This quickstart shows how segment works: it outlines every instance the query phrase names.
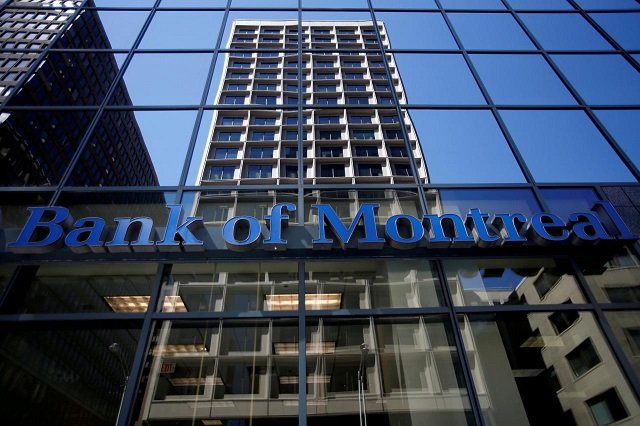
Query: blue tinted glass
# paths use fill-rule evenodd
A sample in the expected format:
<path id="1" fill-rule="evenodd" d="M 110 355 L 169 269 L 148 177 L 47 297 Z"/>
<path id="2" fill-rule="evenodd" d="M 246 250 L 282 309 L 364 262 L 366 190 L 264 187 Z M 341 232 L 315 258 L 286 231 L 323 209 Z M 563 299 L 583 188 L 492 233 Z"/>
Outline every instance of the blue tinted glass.
<path id="1" fill-rule="evenodd" d="M 608 131 L 637 167 L 640 167 L 640 110 L 605 110 L 601 111 L 594 111 L 598 118 L 604 125 Z"/>
<path id="2" fill-rule="evenodd" d="M 464 47 L 468 49 L 534 49 L 535 47 L 512 16 L 504 13 L 450 13 L 449 16 L 457 33 L 461 40 Z"/>
<path id="3" fill-rule="evenodd" d="M 98 7 L 149 7 L 154 6 L 155 0 L 136 0 L 135 4 L 132 4 L 131 0 L 94 0 L 94 4 Z"/>
<path id="4" fill-rule="evenodd" d="M 580 14 L 525 13 L 520 15 L 523 20 L 534 36 L 544 49 L 569 50 L 604 50 L 612 48 Z"/>
<path id="5" fill-rule="evenodd" d="M 390 8 L 399 9 L 403 8 L 420 9 L 435 9 L 437 6 L 433 0 L 404 0 L 399 2 L 398 0 L 372 0 L 372 4 L 374 8 Z"/>
<path id="6" fill-rule="evenodd" d="M 410 115 L 416 128 L 430 177 L 432 183 L 504 183 L 523 182 L 524 178 L 492 114 L 488 111 L 443 111 L 411 110 Z"/>
<path id="7" fill-rule="evenodd" d="M 441 5 L 445 9 L 504 9 L 504 5 L 502 4 L 500 0 L 440 0 Z"/>
<path id="8" fill-rule="evenodd" d="M 193 7 L 206 8 L 215 8 L 226 7 L 227 1 L 225 0 L 162 0 L 160 7 L 167 8 L 189 8 Z"/>
<path id="9" fill-rule="evenodd" d="M 575 104 L 576 102 L 551 68 L 540 55 L 518 55 L 476 54 L 471 56 L 476 68 L 488 90 L 495 104 L 529 104 L 533 105 L 556 104 Z"/>
<path id="10" fill-rule="evenodd" d="M 513 9 L 532 10 L 570 10 L 574 8 L 564 0 L 508 0 L 508 2 Z"/>
<path id="11" fill-rule="evenodd" d="M 213 49 L 218 38 L 223 12 L 191 11 L 159 11 L 155 15 L 140 45 L 141 48 L 180 48 L 187 49 L 192 48 Z"/>
<path id="12" fill-rule="evenodd" d="M 177 185 L 181 174 L 187 149 L 194 126 L 197 111 L 136 111 L 135 116 L 144 138 L 144 142 L 151 157 L 160 185 Z"/>
<path id="13" fill-rule="evenodd" d="M 127 49 L 131 47 L 135 39 L 138 35 L 142 26 L 148 15 L 148 11 L 106 11 L 102 10 L 97 12 L 104 28 L 110 44 L 113 49 Z"/>
<path id="14" fill-rule="evenodd" d="M 630 50 L 640 49 L 640 13 L 596 13 L 590 15 L 595 19 L 597 23 L 607 31 L 622 48 Z"/>
<path id="15" fill-rule="evenodd" d="M 585 113 L 581 111 L 500 111 L 502 116 L 517 146 L 537 182 L 583 182 L 634 181 L 632 176 Z"/>
<path id="16" fill-rule="evenodd" d="M 232 0 L 231 7 L 265 7 L 265 0 Z M 268 7 L 279 8 L 277 7 L 298 8 L 298 0 L 269 0 Z M 227 2 L 223 0 L 225 4 Z"/>
<path id="17" fill-rule="evenodd" d="M 158 104 L 162 105 L 183 104 L 199 104 L 203 93 L 206 77 L 212 58 L 212 54 L 135 54 L 124 75 L 125 82 L 134 105 L 145 105 Z"/>
<path id="18" fill-rule="evenodd" d="M 553 59 L 586 102 L 590 104 L 638 104 L 638 94 L 640 94 L 640 75 L 622 56 L 616 55 L 553 55 Z"/>
<path id="19" fill-rule="evenodd" d="M 367 0 L 302 0 L 302 7 L 327 8 L 368 8 Z"/>
<path id="20" fill-rule="evenodd" d="M 418 13 L 389 12 L 385 13 L 376 13 L 376 18 L 380 21 L 384 22 L 389 39 L 390 47 L 395 48 L 439 49 L 456 49 L 457 46 L 441 14 L 437 13 Z"/>
<path id="21" fill-rule="evenodd" d="M 403 82 L 408 103 L 419 104 L 425 103 L 432 104 L 485 104 L 484 99 L 469 69 L 461 55 L 411 54 L 395 54 L 398 72 Z"/>
<path id="22" fill-rule="evenodd" d="M 484 213 L 494 214 L 499 213 L 521 213 L 528 216 L 541 211 L 539 206 L 532 192 L 527 189 L 518 189 L 474 190 L 440 190 L 439 193 L 443 208 L 443 213 L 449 213 L 458 215 L 464 217 L 469 212 L 471 208 L 478 208 Z"/>
<path id="23" fill-rule="evenodd" d="M 576 0 L 577 4 L 581 7 L 585 9 L 629 9 L 640 8 L 640 4 L 635 0 Z"/>
<path id="24" fill-rule="evenodd" d="M 593 189 L 589 188 L 569 188 L 565 189 L 541 189 L 542 197 L 550 211 L 566 220 L 571 213 L 590 212 L 594 204 L 599 198 Z"/>

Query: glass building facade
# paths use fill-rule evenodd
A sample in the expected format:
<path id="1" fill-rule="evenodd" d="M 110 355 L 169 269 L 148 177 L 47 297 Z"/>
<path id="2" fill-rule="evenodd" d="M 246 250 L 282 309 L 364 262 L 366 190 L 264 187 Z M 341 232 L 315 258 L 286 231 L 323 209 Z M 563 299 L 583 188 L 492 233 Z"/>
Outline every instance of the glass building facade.
<path id="1" fill-rule="evenodd" d="M 405 228 L 380 247 L 340 244 L 334 229 L 333 244 L 312 248 L 322 223 L 317 205 L 328 205 L 346 228 L 367 205 L 375 204 L 379 235 L 394 215 L 463 217 L 479 208 L 488 231 L 502 236 L 497 215 L 517 212 L 528 218 L 546 212 L 567 223 L 579 222 L 571 213 L 588 212 L 601 201 L 609 202 L 634 234 L 640 234 L 640 2 L 625 0 L 0 0 L 0 412 L 6 424 L 99 425 L 313 425 L 325 423 L 387 425 L 631 425 L 640 422 L 640 262 L 637 243 L 486 244 L 469 222 L 454 231 L 470 234 L 466 245 L 453 240 L 453 230 L 443 226 L 450 244 L 392 244 L 413 237 Z M 35 207 L 65 207 L 78 227 L 105 220 L 103 230 L 76 232 L 77 239 L 136 240 L 140 243 L 51 247 L 39 251 L 11 250 Z M 264 241 L 243 252 L 224 241 L 225 224 L 239 216 L 255 218 L 265 236 L 274 231 L 272 207 L 289 202 L 285 244 Z M 185 216 L 201 216 L 203 227 L 192 232 L 204 244 L 193 252 L 185 240 L 162 250 L 152 243 L 161 238 L 173 216 L 167 205 L 179 205 Z M 513 222 L 513 232 L 525 237 L 531 224 Z M 366 234 L 363 218 L 353 226 L 356 240 Z M 115 226 L 129 219 L 131 224 L 118 238 Z M 249 239 L 244 228 L 231 237 Z"/>

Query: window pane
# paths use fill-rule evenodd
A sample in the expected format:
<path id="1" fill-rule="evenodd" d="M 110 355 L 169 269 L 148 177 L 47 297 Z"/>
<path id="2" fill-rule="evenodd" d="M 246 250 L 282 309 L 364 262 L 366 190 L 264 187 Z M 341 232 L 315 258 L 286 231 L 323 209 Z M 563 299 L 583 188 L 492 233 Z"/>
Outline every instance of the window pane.
<path id="1" fill-rule="evenodd" d="M 545 9 L 552 10 L 573 10 L 572 6 L 564 0 L 507 0 L 513 9 L 532 10 L 541 10 Z"/>
<path id="2" fill-rule="evenodd" d="M 452 213 L 462 217 L 466 216 L 469 212 L 471 208 L 478 208 L 482 213 L 495 214 L 509 212 L 518 212 L 530 217 L 533 213 L 542 212 L 533 193 L 527 189 L 457 189 L 453 190 L 443 189 L 437 192 L 439 199 L 440 211 L 433 211 L 438 214 L 445 213 Z"/>
<path id="3" fill-rule="evenodd" d="M 100 329 L 80 329 L 77 323 L 72 323 L 67 328 L 57 329 L 50 325 L 45 329 L 14 329 L 9 332 L 5 329 L 0 335 L 0 344 L 3 349 L 0 356 L 3 373 L 0 382 L 0 394 L 5 404 L 10 404 L 11 409 L 4 414 L 4 422 L 17 425 L 54 424 L 89 424 L 97 426 L 115 425 L 118 416 L 119 408 L 139 337 L 139 330 L 114 328 Z"/>
<path id="4" fill-rule="evenodd" d="M 637 136 L 640 135 L 640 111 L 636 110 L 600 110 L 595 112 L 598 118 L 620 146 L 635 164 L 638 167 L 640 167 L 640 144 L 638 143 Z"/>
<path id="5" fill-rule="evenodd" d="M 597 301 L 603 303 L 636 303 L 640 302 L 640 263 L 636 257 L 625 249 L 621 249 L 607 256 L 590 258 L 586 258 L 580 261 L 580 265 L 587 281 Z"/>
<path id="6" fill-rule="evenodd" d="M 567 77 L 569 81 L 588 104 L 615 104 L 622 105 L 630 104 L 634 105 L 638 103 L 638 93 L 640 93 L 640 75 L 622 56 L 616 55 L 552 55 L 553 60 Z"/>
<path id="7" fill-rule="evenodd" d="M 222 328 L 218 322 L 186 323 L 166 322 L 158 326 L 148 356 L 149 369 L 144 392 L 145 401 L 139 417 L 144 423 L 153 424 L 171 421 L 179 423 L 196 421 L 204 425 L 213 418 L 225 424 L 246 423 L 267 419 L 286 426 L 294 424 L 298 410 L 297 402 L 298 394 L 297 380 L 298 374 L 297 368 L 298 332 L 296 324 L 282 321 L 234 322 L 225 320 Z M 281 407 L 275 412 L 268 409 L 275 406 Z"/>
<path id="8" fill-rule="evenodd" d="M 370 262 L 361 261 L 353 262 L 308 263 L 306 269 L 308 274 L 305 285 L 306 291 L 306 304 L 308 310 L 339 309 L 392 308 L 443 306 L 444 302 L 439 283 L 432 265 L 428 262 L 406 261 L 384 261 Z"/>
<path id="9" fill-rule="evenodd" d="M 389 38 L 390 47 L 395 48 L 438 49 L 457 49 L 456 44 L 442 16 L 438 13 L 425 13 L 379 12 L 375 14 L 377 19 L 384 22 Z"/>
<path id="10" fill-rule="evenodd" d="M 520 15 L 526 26 L 530 29 L 534 36 L 544 49 L 551 50 L 611 50 L 612 48 L 583 17 L 578 14 L 529 13 L 525 13 Z"/>
<path id="11" fill-rule="evenodd" d="M 637 311 L 627 311 L 611 312 L 605 313 L 618 343 L 621 347 L 634 370 L 637 376 L 640 377 L 640 317 Z"/>
<path id="12" fill-rule="evenodd" d="M 569 188 L 567 189 L 541 189 L 541 194 L 551 213 L 556 214 L 566 221 L 570 214 L 578 212 L 591 212 L 594 203 L 600 199 L 592 188 Z"/>
<path id="13" fill-rule="evenodd" d="M 502 4 L 500 0 L 441 0 L 442 7 L 446 9 L 504 9 L 504 5 Z"/>
<path id="14" fill-rule="evenodd" d="M 500 130 L 491 113 L 487 111 L 440 111 L 412 110 L 410 114 L 416 127 L 431 181 L 437 183 L 472 183 L 525 182 L 522 174 Z M 500 163 L 500 167 L 494 166 Z"/>
<path id="15" fill-rule="evenodd" d="M 580 111 L 501 111 L 500 113 L 535 179 L 539 182 L 579 182 L 634 181 L 632 176 L 612 150 L 603 137 L 584 113 Z"/>
<path id="16" fill-rule="evenodd" d="M 517 22 L 510 14 L 500 13 L 475 13 L 471 14 L 459 13 L 450 13 L 449 16 L 463 45 L 467 49 L 477 49 L 498 50 L 535 49 L 534 45 L 528 38 Z"/>
<path id="17" fill-rule="evenodd" d="M 387 8 L 402 9 L 406 8 L 411 9 L 415 8 L 420 9 L 437 9 L 435 2 L 432 0 L 406 0 L 399 2 L 396 0 L 372 0 L 372 4 L 374 8 Z"/>
<path id="18" fill-rule="evenodd" d="M 586 303 L 578 287 L 577 282 L 568 265 L 562 265 L 551 259 L 517 259 L 512 260 L 494 259 L 472 260 L 448 261 L 444 262 L 447 279 L 454 297 L 454 304 L 458 306 L 489 305 L 542 304 Z"/>
<path id="19" fill-rule="evenodd" d="M 134 56 L 124 75 L 125 80 L 133 105 L 147 105 L 158 104 L 162 105 L 183 104 L 199 104 L 203 94 L 206 76 L 212 59 L 212 54 L 138 54 Z M 123 101 L 117 97 L 112 99 L 110 103 L 124 105 Z"/>
<path id="20" fill-rule="evenodd" d="M 479 74 L 496 104 L 544 105 L 559 104 L 563 105 L 575 104 L 575 101 L 551 68 L 540 55 L 507 55 L 485 54 L 473 54 L 472 60 Z"/>
<path id="21" fill-rule="evenodd" d="M 223 12 L 197 11 L 157 11 L 154 16 L 150 25 L 141 43 L 139 48 L 186 49 L 213 49 L 218 38 Z"/>
<path id="22" fill-rule="evenodd" d="M 395 59 L 397 63 L 397 71 L 400 75 L 407 99 L 410 104 L 482 104 L 486 103 L 466 63 L 461 55 L 411 54 L 396 54 Z"/>
<path id="23" fill-rule="evenodd" d="M 613 356 L 592 314 L 588 312 L 579 312 L 580 317 L 574 326 L 557 337 L 547 313 L 495 314 L 491 320 L 470 316 L 461 321 L 466 349 L 485 421 L 495 424 L 526 424 L 537 425 L 552 424 L 575 425 L 593 424 L 593 414 L 596 397 L 611 389 L 619 396 L 619 404 L 627 407 L 620 419 L 629 417 L 629 412 L 636 416 L 640 408 Z M 590 342 L 603 361 L 582 377 L 576 378 L 566 357 L 586 340 Z M 544 409 L 541 409 L 540 401 L 544 401 Z"/>
<path id="24" fill-rule="evenodd" d="M 623 49 L 630 50 L 640 49 L 640 36 L 636 28 L 640 27 L 640 13 L 619 13 L 601 14 L 595 13 L 591 15 L 601 27 L 605 29 Z"/>
<path id="25" fill-rule="evenodd" d="M 131 47 L 148 15 L 147 11 L 109 11 L 101 10 L 96 13 L 105 30 L 109 43 L 113 49 L 127 49 Z"/>
<path id="26" fill-rule="evenodd" d="M 640 5 L 634 0 L 576 0 L 576 3 L 581 7 L 585 9 L 636 9 L 640 8 Z"/>

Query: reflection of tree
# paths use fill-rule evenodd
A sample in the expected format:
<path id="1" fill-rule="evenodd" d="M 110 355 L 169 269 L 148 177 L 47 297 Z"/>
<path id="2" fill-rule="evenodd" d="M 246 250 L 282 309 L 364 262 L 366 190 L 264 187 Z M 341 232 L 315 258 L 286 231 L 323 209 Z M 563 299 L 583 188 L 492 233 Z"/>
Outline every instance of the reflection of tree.
<path id="1" fill-rule="evenodd" d="M 51 2 L 43 0 L 39 4 L 42 8 L 30 12 L 34 23 L 24 23 L 24 41 L 36 38 L 41 42 L 32 46 L 37 50 L 18 53 L 2 53 L 0 60 L 6 57 L 15 62 L 18 77 L 12 77 L 16 82 L 9 97 L 1 98 L 8 106 L 60 106 L 75 107 L 87 105 L 100 105 L 119 71 L 115 56 L 110 53 L 82 52 L 50 52 L 45 55 L 38 55 L 38 51 L 54 42 L 58 32 L 51 30 L 74 20 L 66 31 L 55 41 L 54 49 L 110 49 L 111 45 L 95 10 L 56 9 Z M 95 114 L 92 110 L 42 110 L 5 111 L 0 117 L 0 185 L 50 185 L 58 183 L 77 149 L 78 145 Z M 120 111 L 105 114 L 100 121 L 69 181 L 72 185 L 158 185 L 158 180 L 133 111 Z M 132 105 L 125 83 L 121 81 L 116 87 L 112 100 L 119 105 Z M 0 16 L 0 25 L 14 25 L 11 11 L 4 11 Z M 94 6 L 93 0 L 89 0 L 86 6 Z M 44 25 L 48 30 L 35 30 Z M 28 74 L 36 63 L 34 72 Z M 47 27 L 53 21 L 55 25 Z"/>

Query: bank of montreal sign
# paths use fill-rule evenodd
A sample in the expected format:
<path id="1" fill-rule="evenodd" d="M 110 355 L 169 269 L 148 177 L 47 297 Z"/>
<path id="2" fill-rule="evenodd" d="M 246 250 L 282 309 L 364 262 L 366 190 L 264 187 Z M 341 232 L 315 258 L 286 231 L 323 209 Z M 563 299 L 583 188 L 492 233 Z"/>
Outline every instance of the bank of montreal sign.
<path id="1" fill-rule="evenodd" d="M 537 213 L 528 218 L 522 213 L 498 213 L 490 216 L 473 207 L 464 218 L 454 214 L 414 216 L 402 214 L 389 217 L 384 225 L 377 222 L 378 204 L 362 204 L 350 223 L 345 225 L 329 204 L 319 204 L 310 206 L 318 217 L 316 237 L 311 240 L 312 249 L 327 250 L 336 246 L 335 241 L 344 249 L 348 247 L 375 250 L 383 248 L 387 244 L 396 249 L 411 249 L 422 245 L 428 248 L 457 247 L 483 247 L 532 244 L 545 245 L 568 243 L 582 245 L 610 242 L 624 243 L 637 240 L 638 236 L 634 235 L 611 204 L 605 200 L 594 203 L 592 211 L 571 213 L 567 222 L 555 214 Z M 16 241 L 8 244 L 6 249 L 15 253 L 46 253 L 66 246 L 75 253 L 106 252 L 205 251 L 205 243 L 196 236 L 204 224 L 202 217 L 188 217 L 182 220 L 182 205 L 167 205 L 168 216 L 161 239 L 155 239 L 156 229 L 150 217 L 117 217 L 109 229 L 105 220 L 99 217 L 85 217 L 74 221 L 65 207 L 28 207 L 29 216 Z M 286 237 L 289 214 L 297 209 L 293 203 L 277 203 L 271 209 L 270 214 L 265 217 L 266 227 L 262 226 L 257 218 L 249 216 L 236 216 L 227 221 L 221 228 L 222 237 L 227 248 L 234 251 L 247 251 L 261 246 L 265 250 L 286 250 L 288 242 Z"/>

